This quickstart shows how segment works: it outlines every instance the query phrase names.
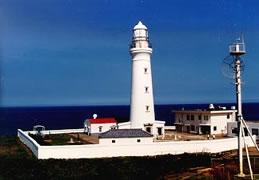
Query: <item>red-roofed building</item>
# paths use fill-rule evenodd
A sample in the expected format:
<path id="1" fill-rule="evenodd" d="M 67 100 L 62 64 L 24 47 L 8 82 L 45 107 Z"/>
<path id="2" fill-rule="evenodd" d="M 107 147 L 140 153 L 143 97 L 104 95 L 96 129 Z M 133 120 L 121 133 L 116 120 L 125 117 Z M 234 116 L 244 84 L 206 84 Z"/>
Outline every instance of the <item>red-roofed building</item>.
<path id="1" fill-rule="evenodd" d="M 85 134 L 86 132 L 89 135 L 93 134 L 97 134 L 105 132 L 111 129 L 115 129 L 117 126 L 117 122 L 115 118 L 99 118 L 95 119 L 86 119 L 84 123 Z"/>
<path id="2" fill-rule="evenodd" d="M 95 124 L 110 123 L 116 123 L 118 122 L 114 119 L 116 118 L 99 118 L 97 119 L 88 119 L 91 124 Z"/>

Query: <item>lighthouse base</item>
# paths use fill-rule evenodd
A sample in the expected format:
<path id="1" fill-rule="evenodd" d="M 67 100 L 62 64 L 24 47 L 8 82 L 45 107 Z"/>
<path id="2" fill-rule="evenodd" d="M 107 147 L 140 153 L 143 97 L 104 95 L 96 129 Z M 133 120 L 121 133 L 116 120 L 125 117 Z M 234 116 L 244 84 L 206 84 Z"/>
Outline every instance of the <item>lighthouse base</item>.
<path id="1" fill-rule="evenodd" d="M 165 123 L 165 121 L 159 121 L 157 120 L 152 123 L 147 123 L 143 124 L 140 128 L 141 129 L 151 134 L 155 137 L 164 137 L 165 131 L 165 127 L 164 129 Z M 139 128 L 135 128 L 131 126 L 131 122 L 129 121 L 130 122 L 118 123 L 118 129 L 139 129 Z"/>

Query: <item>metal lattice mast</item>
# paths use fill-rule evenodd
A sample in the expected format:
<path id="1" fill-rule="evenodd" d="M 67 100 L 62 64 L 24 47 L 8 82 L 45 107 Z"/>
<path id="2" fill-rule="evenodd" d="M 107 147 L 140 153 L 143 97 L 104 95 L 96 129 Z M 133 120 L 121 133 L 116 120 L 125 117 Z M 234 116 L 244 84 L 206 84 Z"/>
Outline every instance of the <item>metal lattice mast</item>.
<path id="1" fill-rule="evenodd" d="M 244 39 L 243 41 L 243 36 L 242 34 L 242 38 L 237 39 L 235 43 L 229 45 L 229 50 L 230 56 L 228 56 L 223 60 L 222 67 L 222 71 L 223 75 L 231 79 L 235 79 L 236 91 L 237 112 L 237 116 L 238 136 L 238 145 L 239 167 L 239 171 L 238 176 L 240 177 L 244 177 L 245 175 L 243 171 L 243 148 L 245 147 L 251 178 L 252 180 L 253 178 L 253 174 L 251 166 L 249 157 L 248 146 L 245 141 L 246 141 L 244 130 L 245 127 L 246 129 L 248 134 L 257 150 L 258 152 L 259 150 L 259 149 L 254 138 L 253 137 L 243 117 L 242 112 L 242 96 L 241 87 L 242 83 L 241 78 L 242 73 L 244 70 L 244 60 L 240 57 L 246 53 Z"/>
<path id="2" fill-rule="evenodd" d="M 242 86 L 241 77 L 241 55 L 245 54 L 245 45 L 243 39 L 243 37 L 241 43 L 240 40 L 237 40 L 235 44 L 231 44 L 229 47 L 230 55 L 235 57 L 235 70 L 234 68 L 235 76 L 236 93 L 237 109 L 237 114 L 238 134 L 238 145 L 239 165 L 239 172 L 238 176 L 242 177 L 245 176 L 243 170 L 243 151 L 242 136 L 243 138 L 242 132 L 243 128 L 242 123 L 243 116 L 242 115 L 242 101 L 241 84 Z"/>
<path id="3" fill-rule="evenodd" d="M 243 116 L 242 115 L 242 102 L 241 85 L 241 79 L 240 62 L 240 58 L 238 54 L 236 57 L 236 84 L 236 97 L 238 112 L 237 111 L 238 135 L 238 145 L 239 163 L 239 176 L 244 176 L 243 169 L 243 152 L 242 135 L 242 129 L 243 131 L 242 120 Z"/>

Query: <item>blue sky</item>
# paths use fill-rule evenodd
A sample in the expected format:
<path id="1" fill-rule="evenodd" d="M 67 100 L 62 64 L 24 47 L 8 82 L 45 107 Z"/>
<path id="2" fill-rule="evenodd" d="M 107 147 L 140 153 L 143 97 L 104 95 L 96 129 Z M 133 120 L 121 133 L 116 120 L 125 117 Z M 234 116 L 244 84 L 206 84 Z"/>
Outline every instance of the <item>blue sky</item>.
<path id="1" fill-rule="evenodd" d="M 149 29 L 150 40 L 153 45 L 152 67 L 155 104 L 235 102 L 235 88 L 228 79 L 224 78 L 221 73 L 221 62 L 228 53 L 228 44 L 234 42 L 243 31 L 248 53 L 244 56 L 246 67 L 243 79 L 246 83 L 243 87 L 243 100 L 247 102 L 259 102 L 259 72 L 259 50 L 259 2 L 255 0 L 167 0 L 161 1 L 139 0 L 27 0 L 0 0 L 0 7 L 0 46 L 1 106 L 90 105 L 100 105 L 129 104 L 130 100 L 131 66 L 131 59 L 128 46 L 131 41 L 133 27 L 140 19 Z"/>

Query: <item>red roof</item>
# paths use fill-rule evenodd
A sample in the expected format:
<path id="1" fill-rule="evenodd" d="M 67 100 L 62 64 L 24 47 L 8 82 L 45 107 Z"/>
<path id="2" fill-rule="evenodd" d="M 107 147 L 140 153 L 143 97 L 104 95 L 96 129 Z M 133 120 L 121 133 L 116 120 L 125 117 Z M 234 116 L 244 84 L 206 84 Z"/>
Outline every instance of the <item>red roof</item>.
<path id="1" fill-rule="evenodd" d="M 100 118 L 96 119 L 88 119 L 90 123 L 90 124 L 94 124 L 109 123 L 116 123 L 118 122 L 114 119 L 116 118 Z"/>

